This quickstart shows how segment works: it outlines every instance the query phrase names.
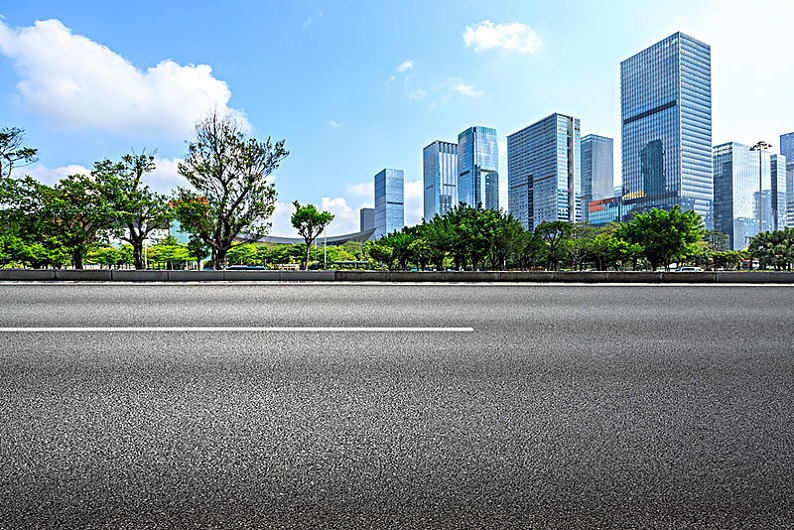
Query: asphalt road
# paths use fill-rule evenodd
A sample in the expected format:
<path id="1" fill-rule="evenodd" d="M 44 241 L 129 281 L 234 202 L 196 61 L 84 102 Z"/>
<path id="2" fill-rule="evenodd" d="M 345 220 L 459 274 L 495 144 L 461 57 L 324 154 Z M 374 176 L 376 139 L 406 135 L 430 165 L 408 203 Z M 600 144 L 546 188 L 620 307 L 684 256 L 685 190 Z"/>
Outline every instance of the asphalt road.
<path id="1" fill-rule="evenodd" d="M 204 285 L 0 284 L 0 528 L 191 528 L 715 528 L 794 528 L 794 287 L 695 286 L 211 284 Z M 114 331 L 7 331 L 14 327 L 89 327 L 470 327 L 474 331 Z"/>

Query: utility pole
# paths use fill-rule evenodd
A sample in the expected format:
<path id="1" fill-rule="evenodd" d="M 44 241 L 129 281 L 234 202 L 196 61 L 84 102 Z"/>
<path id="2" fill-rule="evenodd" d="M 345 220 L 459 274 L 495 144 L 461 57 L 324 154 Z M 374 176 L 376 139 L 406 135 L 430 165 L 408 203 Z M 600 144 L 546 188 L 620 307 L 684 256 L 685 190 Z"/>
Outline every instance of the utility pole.
<path id="1" fill-rule="evenodd" d="M 773 146 L 766 141 L 762 140 L 751 147 L 749 151 L 758 151 L 759 157 L 759 167 L 758 182 L 759 186 L 758 211 L 758 233 L 763 232 L 763 192 L 762 169 L 762 151 L 770 148 Z"/>

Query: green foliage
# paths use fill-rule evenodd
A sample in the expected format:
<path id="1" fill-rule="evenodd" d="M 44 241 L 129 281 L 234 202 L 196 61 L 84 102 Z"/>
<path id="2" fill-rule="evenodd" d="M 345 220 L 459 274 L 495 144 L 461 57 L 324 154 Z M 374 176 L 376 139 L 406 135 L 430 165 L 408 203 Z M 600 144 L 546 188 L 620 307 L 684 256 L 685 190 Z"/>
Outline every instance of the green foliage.
<path id="1" fill-rule="evenodd" d="M 144 269 L 143 250 L 144 242 L 154 230 L 168 225 L 174 215 L 167 197 L 152 191 L 143 181 L 143 176 L 155 169 L 154 156 L 143 154 L 138 155 L 130 154 L 124 155 L 118 163 L 108 159 L 95 163 L 92 178 L 107 208 L 112 224 L 112 231 L 115 236 L 131 244 L 133 252 L 133 261 L 136 269 Z"/>
<path id="2" fill-rule="evenodd" d="M 228 256 L 228 262 L 232 265 L 259 266 L 264 266 L 268 257 L 268 250 L 266 245 L 262 243 L 256 243 L 254 244 L 243 244 L 232 247 L 229 251 Z"/>
<path id="3" fill-rule="evenodd" d="M 570 223 L 563 221 L 553 221 L 551 222 L 542 222 L 535 228 L 535 234 L 543 244 L 547 259 L 548 269 L 552 270 L 556 270 L 561 259 L 563 259 L 564 249 L 563 240 L 570 236 L 572 228 Z"/>
<path id="4" fill-rule="evenodd" d="M 372 261 L 379 263 L 385 268 L 391 270 L 394 262 L 393 252 L 391 247 L 378 241 L 371 241 L 366 243 L 365 248 L 366 253 Z"/>
<path id="5" fill-rule="evenodd" d="M 333 219 L 334 215 L 329 212 L 320 212 L 313 204 L 301 205 L 296 199 L 293 203 L 295 210 L 291 217 L 291 224 L 304 239 L 306 252 L 304 269 L 308 269 L 309 265 L 310 253 L 311 244 L 315 239 Z"/>
<path id="6" fill-rule="evenodd" d="M 626 242 L 631 246 L 635 245 L 643 247 L 641 253 L 654 270 L 661 266 L 667 267 L 671 263 L 684 258 L 687 254 L 695 251 L 694 247 L 700 240 L 703 234 L 703 220 L 693 210 L 681 211 L 678 206 L 674 206 L 669 212 L 661 209 L 653 209 L 647 212 L 636 214 L 631 221 L 620 226 L 615 233 L 616 237 Z"/>
<path id="7" fill-rule="evenodd" d="M 185 262 L 190 261 L 192 257 L 186 245 L 182 245 L 172 236 L 167 236 L 157 243 L 148 249 L 148 259 L 150 263 L 165 263 L 168 270 L 174 270 L 177 263 L 181 264 Z"/>
<path id="8" fill-rule="evenodd" d="M 759 267 L 763 269 L 771 266 L 776 270 L 791 270 L 794 263 L 794 228 L 783 228 L 785 229 L 768 232 L 762 232 L 755 235 L 751 240 L 746 252 L 751 257 L 759 260 Z"/>
<path id="9" fill-rule="evenodd" d="M 24 133 L 23 129 L 6 127 L 0 130 L 0 178 L 10 178 L 13 167 L 23 167 L 36 161 L 37 149 L 23 146 Z"/>
<path id="10" fill-rule="evenodd" d="M 197 125 L 195 141 L 189 144 L 188 153 L 184 162 L 179 164 L 179 171 L 188 181 L 196 191 L 180 187 L 175 205 L 177 216 L 183 228 L 201 238 L 212 249 L 214 269 L 222 269 L 226 267 L 228 252 L 243 233 L 248 240 L 259 240 L 269 228 L 269 219 L 274 210 L 276 193 L 273 184 L 266 179 L 288 154 L 283 139 L 272 144 L 270 137 L 265 141 L 244 137 L 240 124 L 229 118 L 223 118 L 215 112 Z"/>

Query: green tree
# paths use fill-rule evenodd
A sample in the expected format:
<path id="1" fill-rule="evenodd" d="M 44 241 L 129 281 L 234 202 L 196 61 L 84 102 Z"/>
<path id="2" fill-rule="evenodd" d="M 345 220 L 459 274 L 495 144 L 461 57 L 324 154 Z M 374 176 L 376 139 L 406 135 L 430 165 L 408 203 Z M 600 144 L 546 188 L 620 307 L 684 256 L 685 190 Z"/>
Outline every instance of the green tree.
<path id="1" fill-rule="evenodd" d="M 598 233 L 598 229 L 588 224 L 579 223 L 572 224 L 569 236 L 567 240 L 567 253 L 574 270 L 582 270 L 585 262 L 593 255 L 593 241 Z"/>
<path id="2" fill-rule="evenodd" d="M 174 237 L 169 235 L 156 244 L 149 248 L 149 260 L 156 263 L 165 263 L 168 270 L 174 270 L 175 266 L 175 262 L 185 262 L 190 260 L 191 256 L 186 246 L 179 243 Z"/>
<path id="3" fill-rule="evenodd" d="M 493 269 L 498 270 L 506 270 L 508 260 L 517 257 L 524 242 L 524 230 L 520 223 L 510 214 L 504 212 L 500 212 L 489 216 L 491 222 L 489 227 L 491 234 L 491 243 L 489 253 L 489 260 Z"/>
<path id="4" fill-rule="evenodd" d="M 381 264 L 390 271 L 394 262 L 393 252 L 391 247 L 385 244 L 380 243 L 379 241 L 370 241 L 365 244 L 365 251 L 371 260 Z"/>
<path id="5" fill-rule="evenodd" d="M 547 258 L 547 268 L 550 270 L 557 270 L 558 264 L 561 258 L 560 251 L 563 246 L 563 241 L 571 234 L 571 224 L 564 221 L 552 221 L 550 222 L 542 222 L 536 227 L 535 232 L 538 237 L 544 244 L 546 248 Z"/>
<path id="6" fill-rule="evenodd" d="M 283 139 L 272 144 L 270 138 L 263 142 L 252 138 L 246 138 L 241 129 L 241 125 L 231 118 L 222 118 L 216 111 L 196 126 L 196 139 L 189 144 L 187 157 L 184 162 L 179 164 L 179 171 L 197 191 L 179 188 L 176 209 L 177 216 L 183 228 L 197 235 L 212 249 L 213 267 L 217 269 L 225 269 L 227 261 L 227 253 L 243 233 L 248 240 L 257 240 L 264 236 L 270 224 L 268 220 L 274 211 L 276 194 L 273 184 L 268 181 L 268 177 L 288 154 Z"/>
<path id="7" fill-rule="evenodd" d="M 169 225 L 173 215 L 168 198 L 151 190 L 143 181 L 144 175 L 155 169 L 154 156 L 144 153 L 139 155 L 129 154 L 123 156 L 121 161 L 115 162 L 108 159 L 95 163 L 92 177 L 110 213 L 116 236 L 123 241 L 129 242 L 133 250 L 133 263 L 136 269 L 144 269 L 143 249 L 144 242 L 154 230 L 163 228 Z"/>
<path id="8" fill-rule="evenodd" d="M 693 251 L 692 247 L 703 237 L 703 222 L 701 217 L 692 210 L 682 211 L 675 205 L 669 212 L 655 208 L 646 212 L 636 214 L 631 221 L 620 226 L 615 233 L 616 237 L 625 241 L 630 245 L 642 245 L 644 258 L 648 261 L 653 270 L 661 266 L 668 267 L 671 262 L 679 260 L 689 252 Z"/>
<path id="9" fill-rule="evenodd" d="M 24 129 L 6 127 L 0 130 L 0 178 L 11 178 L 11 174 L 14 167 L 23 167 L 36 161 L 37 149 L 23 146 L 24 134 Z"/>
<path id="10" fill-rule="evenodd" d="M 291 217 L 291 224 L 303 238 L 305 243 L 306 249 L 304 269 L 308 271 L 311 244 L 334 218 L 334 215 L 327 211 L 320 212 L 313 204 L 301 205 L 296 199 L 293 203 L 295 210 Z"/>
<path id="11" fill-rule="evenodd" d="M 197 270 L 201 270 L 203 260 L 209 256 L 210 252 L 209 248 L 199 236 L 191 235 L 187 244 L 187 249 L 190 255 L 197 262 Z"/>

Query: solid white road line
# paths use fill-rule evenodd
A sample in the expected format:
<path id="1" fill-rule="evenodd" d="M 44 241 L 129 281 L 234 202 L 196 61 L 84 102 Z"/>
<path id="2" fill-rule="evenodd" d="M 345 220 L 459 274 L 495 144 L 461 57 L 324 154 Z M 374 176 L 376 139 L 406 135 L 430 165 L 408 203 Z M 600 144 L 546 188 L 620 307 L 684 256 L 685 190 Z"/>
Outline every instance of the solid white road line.
<path id="1" fill-rule="evenodd" d="M 73 332 L 217 332 L 420 332 L 474 332 L 473 328 L 469 327 L 6 327 L 0 329 L 0 333 L 50 333 Z"/>

